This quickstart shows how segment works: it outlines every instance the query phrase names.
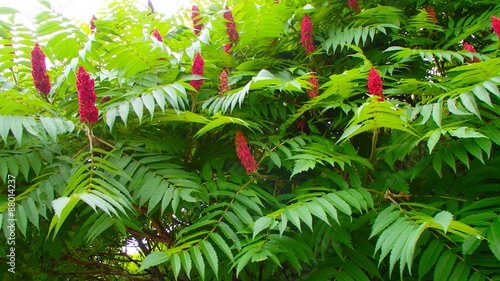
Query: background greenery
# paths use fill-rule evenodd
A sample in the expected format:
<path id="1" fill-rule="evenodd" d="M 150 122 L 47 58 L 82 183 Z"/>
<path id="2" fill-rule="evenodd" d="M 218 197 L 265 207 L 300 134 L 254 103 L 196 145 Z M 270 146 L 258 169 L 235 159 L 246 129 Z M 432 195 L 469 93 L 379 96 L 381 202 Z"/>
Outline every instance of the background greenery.
<path id="1" fill-rule="evenodd" d="M 256 0 L 228 0 L 240 38 L 227 55 L 222 46 L 229 43 L 221 2 L 197 1 L 204 26 L 198 37 L 193 33 L 189 10 L 169 18 L 127 0 L 110 2 L 96 16 L 94 34 L 88 24 L 77 25 L 48 9 L 37 16 L 34 30 L 14 20 L 15 11 L 1 7 L 0 13 L 9 16 L 0 21 L 0 177 L 2 181 L 0 208 L 3 233 L 0 244 L 7 245 L 7 176 L 16 175 L 17 256 L 15 276 L 7 271 L 7 246 L 0 247 L 2 280 L 453 280 L 500 280 L 500 120 L 500 74 L 499 39 L 491 27 L 491 16 L 500 16 L 499 1 L 426 1 L 422 0 L 360 1 L 360 13 L 349 8 L 348 1 Z M 94 79 L 100 119 L 91 129 L 79 121 L 75 72 L 82 65 Z M 35 88 L 31 74 L 30 51 L 38 42 L 46 54 L 52 89 L 46 100 Z M 244 132 L 260 169 L 248 175 L 236 155 L 234 140 L 236 129 Z M 367 94 L 367 76 L 372 65 L 381 73 L 386 99 L 382 103 Z M 308 56 L 300 43 L 300 25 L 305 13 L 312 19 L 315 51 Z M 205 60 L 204 83 L 197 94 L 190 85 L 192 60 L 198 51 Z M 316 72 L 320 87 L 318 97 L 308 98 L 311 74 Z M 219 76 L 225 67 L 231 91 L 219 95 Z M 160 43 L 150 35 L 156 26 L 165 41 Z M 436 10 L 437 23 L 424 10 L 430 5 Z M 477 54 L 462 49 L 465 40 L 475 47 Z M 138 254 L 125 251 L 126 244 L 137 244 Z"/>

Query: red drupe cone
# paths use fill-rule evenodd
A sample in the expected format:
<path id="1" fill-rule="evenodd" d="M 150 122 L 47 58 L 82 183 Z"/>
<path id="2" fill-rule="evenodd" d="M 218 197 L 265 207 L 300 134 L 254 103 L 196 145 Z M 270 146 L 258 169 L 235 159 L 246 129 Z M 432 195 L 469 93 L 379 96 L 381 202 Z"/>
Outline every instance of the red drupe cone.
<path id="1" fill-rule="evenodd" d="M 219 79 L 220 77 L 219 94 L 222 95 L 228 91 L 232 89 L 230 87 L 228 84 L 228 77 L 227 73 L 225 69 L 223 69 L 221 73 Z"/>
<path id="2" fill-rule="evenodd" d="M 196 35 L 198 36 L 202 29 L 204 25 L 201 23 L 199 22 L 203 19 L 202 18 L 200 15 L 200 11 L 197 5 L 193 5 L 192 8 L 191 18 L 193 23 L 193 30 L 195 34 Z"/>
<path id="3" fill-rule="evenodd" d="M 383 90 L 381 78 L 379 74 L 376 69 L 373 66 L 370 70 L 368 77 L 368 82 L 367 84 L 369 92 L 371 95 L 375 95 L 379 97 L 377 101 L 383 101 L 385 97 L 383 93 Z"/>
<path id="4" fill-rule="evenodd" d="M 438 21 L 435 10 L 434 11 L 434 7 L 429 5 L 425 9 L 428 14 L 428 17 L 435 23 L 439 22 Z"/>
<path id="5" fill-rule="evenodd" d="M 305 15 L 302 20 L 301 25 L 301 42 L 305 49 L 307 54 L 309 54 L 314 51 L 313 36 L 313 28 L 312 23 L 309 16 Z"/>
<path id="6" fill-rule="evenodd" d="M 360 11 L 358 0 L 349 0 L 348 2 L 349 8 L 358 12 Z"/>
<path id="7" fill-rule="evenodd" d="M 463 44 L 464 50 L 466 50 L 470 52 L 475 52 L 473 53 L 477 52 L 473 46 L 467 42 L 464 42 Z M 475 57 L 474 57 L 472 61 L 475 62 L 479 62 L 479 59 Z M 466 59 L 469 61 L 470 63 L 470 59 Z"/>
<path id="8" fill-rule="evenodd" d="M 312 86 L 311 89 L 308 90 L 308 94 L 310 98 L 313 98 L 317 96 L 319 91 L 319 87 L 318 80 L 316 74 L 313 73 L 309 79 L 308 80 L 309 84 L 310 82 Z"/>
<path id="9" fill-rule="evenodd" d="M 492 27 L 494 31 L 498 36 L 500 41 L 500 18 L 496 17 L 497 16 L 492 16 L 491 19 L 491 20 Z"/>
<path id="10" fill-rule="evenodd" d="M 229 55 L 231 55 L 231 51 L 230 51 L 232 47 L 232 44 L 225 44 L 224 47 L 224 51 Z"/>
<path id="11" fill-rule="evenodd" d="M 156 27 L 155 27 L 152 33 L 152 36 L 156 38 L 159 42 L 163 42 L 163 38 L 162 36 Z"/>
<path id="12" fill-rule="evenodd" d="M 98 20 L 97 19 L 95 15 L 92 15 L 92 18 L 90 22 L 90 28 L 92 35 L 95 32 L 96 26 L 94 22 L 94 20 Z"/>
<path id="13" fill-rule="evenodd" d="M 202 76 L 204 71 L 204 61 L 200 53 L 198 52 L 195 56 L 193 63 L 192 70 L 192 74 L 198 75 Z M 198 80 L 194 80 L 190 81 L 191 86 L 194 88 L 198 91 L 200 90 L 202 83 L 203 85 L 204 80 L 200 79 Z"/>
<path id="14" fill-rule="evenodd" d="M 50 81 L 46 68 L 45 59 L 46 57 L 43 51 L 40 47 L 38 43 L 36 43 L 33 50 L 32 49 L 31 54 L 32 74 L 35 86 L 42 94 L 46 95 L 50 92 L 51 88 Z"/>
<path id="15" fill-rule="evenodd" d="M 235 143 L 237 155 L 240 160 L 242 165 L 246 168 L 246 173 L 249 174 L 254 171 L 258 168 L 258 164 L 251 154 L 250 150 L 249 149 L 247 141 L 244 136 L 242 132 L 238 130 L 239 131 L 236 131 L 235 139 Z"/>
<path id="16" fill-rule="evenodd" d="M 235 43 L 239 40 L 239 35 L 236 29 L 236 25 L 234 21 L 234 19 L 231 10 L 226 6 L 225 12 L 224 13 L 224 17 L 227 21 L 226 22 L 226 27 L 227 33 L 229 37 L 230 42 Z"/>
<path id="17" fill-rule="evenodd" d="M 81 65 L 77 72 L 77 79 L 76 83 L 78 95 L 79 109 L 80 121 L 87 123 L 94 123 L 98 121 L 98 111 L 95 105 L 96 99 L 96 95 L 94 91 L 94 80 L 90 78 L 90 76 Z"/>

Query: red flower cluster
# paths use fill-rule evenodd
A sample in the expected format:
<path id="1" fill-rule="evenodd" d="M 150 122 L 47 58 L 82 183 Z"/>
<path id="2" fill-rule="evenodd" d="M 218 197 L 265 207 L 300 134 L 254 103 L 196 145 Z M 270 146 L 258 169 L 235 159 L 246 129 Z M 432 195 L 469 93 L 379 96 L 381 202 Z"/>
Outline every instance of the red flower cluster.
<path id="1" fill-rule="evenodd" d="M 383 90 L 381 78 L 379 74 L 376 69 L 373 66 L 370 70 L 368 77 L 368 82 L 367 84 L 369 92 L 371 95 L 375 95 L 379 97 L 377 101 L 383 101 L 385 97 L 383 93 Z"/>
<path id="2" fill-rule="evenodd" d="M 93 34 L 95 32 L 96 26 L 94 22 L 94 20 L 98 20 L 97 19 L 95 15 L 92 15 L 92 18 L 90 22 L 90 26 L 91 34 Z"/>
<path id="3" fill-rule="evenodd" d="M 198 36 L 201 31 L 201 30 L 203 27 L 204 26 L 203 23 L 199 23 L 202 19 L 202 17 L 200 15 L 200 11 L 197 5 L 193 5 L 192 8 L 191 18 L 193 22 L 193 30 L 195 34 L 196 35 Z"/>
<path id="4" fill-rule="evenodd" d="M 497 16 L 493 16 L 492 15 L 491 20 L 492 27 L 494 31 L 498 36 L 500 40 L 500 18 L 496 17 Z"/>
<path id="5" fill-rule="evenodd" d="M 220 76 L 219 94 L 222 95 L 226 92 L 232 89 L 230 87 L 228 84 L 228 76 L 225 69 L 223 69 Z"/>
<path id="6" fill-rule="evenodd" d="M 226 22 L 226 28 L 229 38 L 230 42 L 235 43 L 239 40 L 239 35 L 236 29 L 236 24 L 235 24 L 233 16 L 231 11 L 226 5 L 226 10 L 224 13 L 224 17 L 227 21 Z"/>
<path id="7" fill-rule="evenodd" d="M 195 56 L 192 67 L 192 74 L 198 75 L 202 76 L 204 71 L 204 61 L 199 52 L 195 55 Z M 190 81 L 191 86 L 194 88 L 198 91 L 200 90 L 202 83 L 203 85 L 204 80 L 200 79 L 198 80 L 194 80 Z"/>
<path id="8" fill-rule="evenodd" d="M 159 42 L 163 42 L 163 38 L 162 36 L 156 27 L 155 27 L 152 33 L 152 36 L 156 38 Z"/>
<path id="9" fill-rule="evenodd" d="M 51 87 L 49 77 L 47 73 L 45 61 L 46 56 L 40 47 L 38 43 L 36 43 L 33 50 L 32 49 L 31 54 L 32 74 L 35 86 L 40 92 L 46 95 L 50 92 Z"/>
<path id="10" fill-rule="evenodd" d="M 235 139 L 235 143 L 237 155 L 240 160 L 242 165 L 246 167 L 246 173 L 249 174 L 254 171 L 258 168 L 258 164 L 251 154 L 248 145 L 247 141 L 244 136 L 242 132 L 238 130 L 239 131 L 236 131 Z"/>
<path id="11" fill-rule="evenodd" d="M 309 16 L 305 15 L 302 20 L 301 25 L 301 42 L 305 49 L 306 49 L 306 53 L 309 54 L 314 51 L 313 36 L 313 28 L 312 23 Z"/>
<path id="12" fill-rule="evenodd" d="M 96 99 L 96 95 L 94 91 L 94 80 L 90 78 L 90 76 L 81 65 L 77 72 L 77 79 L 76 83 L 78 94 L 79 109 L 80 121 L 88 123 L 94 123 L 98 121 L 98 111 L 95 105 Z"/>
<path id="13" fill-rule="evenodd" d="M 466 50 L 470 52 L 477 52 L 473 46 L 467 42 L 464 42 L 463 44 L 464 50 Z M 473 58 L 473 62 L 479 62 L 479 59 L 475 57 Z M 469 59 L 466 60 L 470 61 Z"/>
<path id="14" fill-rule="evenodd" d="M 319 87 L 318 80 L 316 74 L 313 73 L 309 79 L 308 78 L 308 82 L 312 85 L 312 88 L 308 90 L 308 94 L 310 98 L 313 98 L 317 96 L 318 95 Z"/>
<path id="15" fill-rule="evenodd" d="M 359 12 L 360 10 L 358 0 L 348 0 L 349 9 L 350 8 L 354 10 Z"/>
<path id="16" fill-rule="evenodd" d="M 427 13 L 429 18 L 434 22 L 437 23 L 438 21 L 435 10 L 434 11 L 434 7 L 429 5 L 425 9 Z"/>

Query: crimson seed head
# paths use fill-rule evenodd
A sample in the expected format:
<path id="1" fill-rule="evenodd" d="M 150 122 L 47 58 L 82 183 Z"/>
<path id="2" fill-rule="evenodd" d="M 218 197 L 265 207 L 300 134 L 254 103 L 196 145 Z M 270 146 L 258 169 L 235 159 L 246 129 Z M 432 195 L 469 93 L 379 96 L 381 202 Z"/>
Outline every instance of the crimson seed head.
<path id="1" fill-rule="evenodd" d="M 425 9 L 427 13 L 429 18 L 434 22 L 437 23 L 438 21 L 435 10 L 434 11 L 434 7 L 429 5 Z"/>
<path id="2" fill-rule="evenodd" d="M 302 20 L 301 25 L 301 42 L 305 49 L 306 49 L 306 53 L 309 54 L 314 51 L 313 36 L 313 27 L 309 16 L 305 15 Z"/>
<path id="3" fill-rule="evenodd" d="M 229 38 L 229 39 L 232 43 L 236 43 L 239 39 L 239 35 L 236 29 L 236 24 L 235 24 L 233 16 L 231 10 L 226 6 L 225 12 L 224 13 L 224 17 L 226 20 L 226 28 Z"/>
<path id="4" fill-rule="evenodd" d="M 49 77 L 47 73 L 45 61 L 45 55 L 38 43 L 36 43 L 33 50 L 32 49 L 31 54 L 32 74 L 35 86 L 41 93 L 47 95 L 50 91 L 51 87 Z"/>
<path id="5" fill-rule="evenodd" d="M 79 109 L 80 121 L 87 123 L 94 123 L 98 121 L 98 111 L 95 105 L 96 99 L 96 95 L 94 91 L 94 80 L 90 78 L 90 76 L 85 70 L 82 66 L 79 66 L 77 73 L 77 79 L 76 83 L 78 95 Z"/>
<path id="6" fill-rule="evenodd" d="M 200 11 L 198 7 L 199 6 L 193 5 L 192 8 L 191 18 L 193 22 L 193 28 L 195 35 L 199 35 L 200 32 L 204 25 L 202 23 L 198 23 L 202 20 L 202 17 L 200 15 Z"/>
<path id="7" fill-rule="evenodd" d="M 348 3 L 350 9 L 351 7 L 351 9 L 359 12 L 360 10 L 358 0 L 349 0 Z"/>
<path id="8" fill-rule="evenodd" d="M 258 168 L 258 164 L 253 157 L 249 149 L 248 144 L 242 132 L 238 130 L 235 135 L 235 143 L 237 155 L 240 160 L 242 165 L 246 168 L 246 173 L 249 174 L 254 171 Z"/>
<path id="9" fill-rule="evenodd" d="M 493 16 L 492 15 L 491 20 L 492 27 L 494 31 L 498 36 L 500 40 L 500 18 L 496 17 L 497 16 Z"/>
<path id="10" fill-rule="evenodd" d="M 309 79 L 308 80 L 312 87 L 308 90 L 308 94 L 310 98 L 313 98 L 317 96 L 319 91 L 319 87 L 318 80 L 316 74 L 313 73 Z"/>
<path id="11" fill-rule="evenodd" d="M 376 69 L 373 66 L 370 70 L 368 77 L 368 82 L 367 84 L 369 92 L 371 95 L 375 95 L 379 97 L 377 101 L 383 101 L 385 97 L 383 93 L 383 90 L 381 78 L 379 74 Z"/>
<path id="12" fill-rule="evenodd" d="M 152 33 L 152 36 L 156 38 L 159 42 L 163 42 L 163 38 L 162 36 L 156 27 L 155 27 Z"/>
<path id="13" fill-rule="evenodd" d="M 193 63 L 192 70 L 192 74 L 198 75 L 202 76 L 204 71 L 204 61 L 200 53 L 198 52 L 195 56 Z M 201 79 L 197 80 L 193 80 L 189 83 L 198 91 L 199 91 L 204 81 Z"/>

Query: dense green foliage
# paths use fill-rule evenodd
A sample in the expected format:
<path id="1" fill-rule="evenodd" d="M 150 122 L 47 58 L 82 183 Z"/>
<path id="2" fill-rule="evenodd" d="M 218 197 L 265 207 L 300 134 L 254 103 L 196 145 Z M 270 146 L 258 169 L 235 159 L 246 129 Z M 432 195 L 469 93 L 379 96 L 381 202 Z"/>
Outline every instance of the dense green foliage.
<path id="1" fill-rule="evenodd" d="M 2 280 L 431 280 L 498 280 L 500 276 L 500 80 L 500 40 L 491 27 L 491 16 L 500 16 L 498 0 L 468 1 L 437 0 L 360 1 L 360 12 L 348 7 L 348 1 L 284 0 L 228 0 L 240 39 L 227 54 L 222 47 L 229 42 L 222 4 L 199 0 L 201 32 L 197 37 L 192 30 L 190 10 L 169 18 L 127 0 L 109 2 L 96 16 L 94 33 L 86 23 L 79 25 L 48 9 L 37 16 L 34 28 L 25 27 L 14 19 L 15 10 L 0 8 L 5 20 L 0 21 L 0 221 L 3 232 L 0 243 L 6 246 L 9 233 L 8 182 L 15 176 L 16 274 L 9 272 L 5 258 L 10 246 L 0 247 Z M 79 120 L 76 75 L 80 65 L 94 78 L 100 120 L 92 126 Z M 46 54 L 51 90 L 46 97 L 35 88 L 31 72 L 30 53 L 37 42 Z M 260 168 L 247 174 L 235 151 L 235 131 L 242 131 Z M 307 14 L 312 20 L 315 50 L 308 56 L 301 42 L 301 19 Z M 382 76 L 385 100 L 368 95 L 367 76 L 373 66 Z M 204 59 L 203 84 L 198 93 L 189 83 L 201 77 L 191 75 L 193 58 L 198 51 Z M 219 75 L 226 68 L 230 90 L 220 94 Z M 314 86 L 310 78 L 316 75 L 320 86 L 317 98 L 307 94 Z M 156 27 L 164 39 L 162 43 L 151 35 Z M 477 54 L 463 49 L 464 41 L 475 47 Z M 130 253 L 123 246 L 136 245 L 139 253 Z M 437 22 L 429 15 L 428 5 L 434 6 Z"/>

